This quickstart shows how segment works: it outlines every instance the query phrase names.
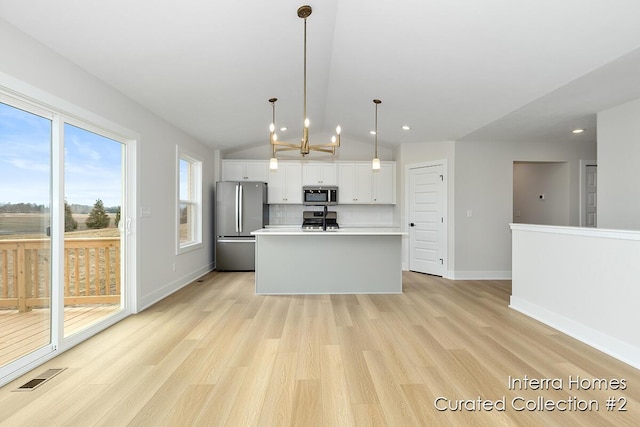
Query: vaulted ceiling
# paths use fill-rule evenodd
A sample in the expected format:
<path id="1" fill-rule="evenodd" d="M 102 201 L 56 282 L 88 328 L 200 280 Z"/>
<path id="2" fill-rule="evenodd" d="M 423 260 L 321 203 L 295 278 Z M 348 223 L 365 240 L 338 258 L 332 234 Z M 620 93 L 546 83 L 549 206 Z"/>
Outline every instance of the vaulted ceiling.
<path id="1" fill-rule="evenodd" d="M 379 112 L 379 140 L 381 144 L 454 140 L 559 141 L 575 138 L 595 141 L 595 112 L 640 97 L 640 3 L 636 0 L 591 1 L 577 0 L 324 0 L 310 3 L 314 11 L 308 19 L 308 110 L 313 133 L 330 133 L 337 123 L 343 127 L 343 139 L 369 140 L 374 120 L 373 98 L 383 99 Z M 295 13 L 304 0 L 134 0 L 87 1 L 73 0 L 0 0 L 0 17 L 199 140 L 221 149 L 267 144 L 271 110 L 268 98 L 277 97 L 277 125 L 289 127 L 280 139 L 299 139 L 302 123 L 303 21 Z M 580 137 L 569 133 L 575 126 L 588 129 Z M 410 131 L 400 129 L 404 123 L 412 127 Z"/>

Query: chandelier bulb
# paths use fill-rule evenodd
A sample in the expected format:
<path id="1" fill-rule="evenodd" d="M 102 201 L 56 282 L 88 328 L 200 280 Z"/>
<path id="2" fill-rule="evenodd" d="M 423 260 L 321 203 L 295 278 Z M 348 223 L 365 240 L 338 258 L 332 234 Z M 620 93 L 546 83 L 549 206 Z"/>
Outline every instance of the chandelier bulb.
<path id="1" fill-rule="evenodd" d="M 277 170 L 278 168 L 278 163 L 277 158 L 273 157 L 270 160 L 270 170 Z"/>
<path id="2" fill-rule="evenodd" d="M 335 144 L 336 140 L 336 136 L 334 135 L 333 137 L 332 135 L 331 142 Z"/>
<path id="3" fill-rule="evenodd" d="M 270 132 L 274 132 L 275 130 L 275 124 L 273 123 L 271 123 L 269 127 Z"/>
<path id="4" fill-rule="evenodd" d="M 339 124 L 336 128 L 336 134 L 339 135 L 340 135 L 341 131 L 341 127 Z"/>
<path id="5" fill-rule="evenodd" d="M 278 138 L 276 133 L 274 133 L 273 136 L 273 141 L 277 141 L 277 137 Z"/>
<path id="6" fill-rule="evenodd" d="M 310 124 L 310 122 L 308 118 L 305 118 L 304 122 L 304 126 L 305 128 L 309 128 Z"/>

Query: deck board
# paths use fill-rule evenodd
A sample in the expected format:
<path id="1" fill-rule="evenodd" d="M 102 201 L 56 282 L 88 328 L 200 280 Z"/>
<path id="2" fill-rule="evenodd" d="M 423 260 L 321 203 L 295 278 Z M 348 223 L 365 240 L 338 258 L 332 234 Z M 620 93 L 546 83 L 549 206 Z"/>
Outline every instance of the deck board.
<path id="1" fill-rule="evenodd" d="M 0 367 L 23 355 L 49 344 L 50 328 L 49 309 L 35 309 L 28 312 L 20 313 L 16 310 L 0 310 Z M 120 305 L 92 305 L 88 306 L 75 306 L 65 307 L 64 314 L 64 331 L 66 337 L 120 310 Z"/>

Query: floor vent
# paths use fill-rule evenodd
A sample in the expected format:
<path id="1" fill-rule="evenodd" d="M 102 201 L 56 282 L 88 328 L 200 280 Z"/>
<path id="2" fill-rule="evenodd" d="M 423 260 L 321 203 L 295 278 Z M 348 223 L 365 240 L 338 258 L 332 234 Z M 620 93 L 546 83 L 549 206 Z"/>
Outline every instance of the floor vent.
<path id="1" fill-rule="evenodd" d="M 56 369 L 50 369 L 46 371 L 14 390 L 12 391 L 31 391 L 35 389 L 47 381 L 51 379 L 63 371 L 68 368 L 58 368 Z"/>

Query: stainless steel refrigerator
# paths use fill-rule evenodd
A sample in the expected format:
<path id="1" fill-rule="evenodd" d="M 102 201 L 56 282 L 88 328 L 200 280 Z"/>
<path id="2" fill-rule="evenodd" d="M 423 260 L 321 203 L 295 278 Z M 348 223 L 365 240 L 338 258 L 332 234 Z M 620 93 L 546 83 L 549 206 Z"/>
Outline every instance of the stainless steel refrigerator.
<path id="1" fill-rule="evenodd" d="M 246 182 L 222 181 L 216 183 L 216 270 L 221 271 L 229 270 L 236 271 L 255 271 L 255 237 L 250 232 L 263 228 L 268 224 L 269 212 L 267 201 L 267 184 L 263 182 Z"/>

